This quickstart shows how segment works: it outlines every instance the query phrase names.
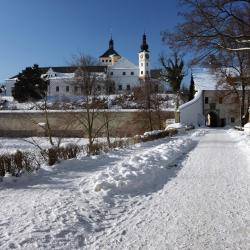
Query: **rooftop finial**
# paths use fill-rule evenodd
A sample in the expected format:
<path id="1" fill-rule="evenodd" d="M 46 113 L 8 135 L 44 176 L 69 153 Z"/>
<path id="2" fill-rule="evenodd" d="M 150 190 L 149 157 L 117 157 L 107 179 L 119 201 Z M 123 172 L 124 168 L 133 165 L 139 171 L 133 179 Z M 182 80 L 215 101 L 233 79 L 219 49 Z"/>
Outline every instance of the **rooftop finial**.
<path id="1" fill-rule="evenodd" d="M 109 48 L 110 49 L 114 49 L 114 42 L 112 38 L 112 29 L 110 32 Z"/>
<path id="2" fill-rule="evenodd" d="M 141 51 L 145 51 L 148 52 L 148 49 L 149 47 L 146 40 L 146 34 L 144 30 L 142 41 L 141 47 Z"/>

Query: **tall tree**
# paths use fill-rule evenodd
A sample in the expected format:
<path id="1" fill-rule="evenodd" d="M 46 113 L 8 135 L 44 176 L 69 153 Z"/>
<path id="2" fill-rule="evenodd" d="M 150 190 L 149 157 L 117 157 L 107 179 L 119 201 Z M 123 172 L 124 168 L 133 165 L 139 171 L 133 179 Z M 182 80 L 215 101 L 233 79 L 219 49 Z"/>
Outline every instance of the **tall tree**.
<path id="1" fill-rule="evenodd" d="M 75 76 L 72 82 L 73 85 L 78 87 L 81 89 L 82 95 L 84 100 L 82 108 L 83 108 L 83 113 L 79 115 L 75 115 L 75 119 L 82 125 L 84 134 L 87 133 L 89 143 L 88 148 L 88 153 L 91 154 L 94 147 L 94 142 L 101 131 L 106 130 L 108 143 L 110 143 L 109 138 L 109 123 L 111 118 L 108 114 L 104 114 L 104 111 L 100 113 L 100 109 L 104 109 L 105 107 L 101 105 L 98 96 L 100 93 L 98 86 L 105 84 L 106 80 L 103 74 L 103 77 L 95 71 L 98 65 L 97 61 L 92 57 L 84 54 L 80 54 L 73 57 L 73 61 L 72 66 L 75 66 L 77 69 L 75 73 Z"/>
<path id="2" fill-rule="evenodd" d="M 179 102 L 179 93 L 182 81 L 185 75 L 184 68 L 184 62 L 182 58 L 175 52 L 172 57 L 173 58 L 168 59 L 163 55 L 160 56 L 160 61 L 162 65 L 164 68 L 163 76 L 168 83 L 170 83 L 171 86 L 174 92 L 177 94 L 176 107 L 178 110 Z"/>
<path id="3" fill-rule="evenodd" d="M 183 79 L 185 75 L 184 70 L 184 62 L 182 58 L 176 53 L 174 53 L 172 57 L 173 58 L 168 59 L 163 55 L 160 56 L 160 61 L 161 63 L 164 68 L 163 76 L 170 84 L 174 92 L 178 92 L 180 89 L 181 84 Z"/>
<path id="4" fill-rule="evenodd" d="M 20 73 L 18 74 L 17 79 L 17 80 L 12 91 L 13 98 L 20 102 L 23 102 L 31 100 L 33 101 L 42 99 L 46 94 L 47 88 L 47 82 L 43 79 L 41 78 L 42 72 L 42 71 L 37 64 L 34 64 L 33 67 L 28 67 Z"/>
<path id="5" fill-rule="evenodd" d="M 219 85 L 222 81 L 225 88 L 225 82 L 229 87 L 238 92 L 241 98 L 241 119 L 245 112 L 245 88 L 250 75 L 250 0 L 213 0 L 209 1 L 205 0 L 178 0 L 184 10 L 181 14 L 183 17 L 183 22 L 179 24 L 173 32 L 166 31 L 162 32 L 162 39 L 170 47 L 186 51 L 191 50 L 194 54 L 194 58 L 193 63 L 204 64 L 220 76 L 218 83 Z"/>
<path id="6" fill-rule="evenodd" d="M 195 50 L 199 54 L 201 58 L 207 54 L 213 53 L 219 50 L 236 51 L 250 50 L 250 0 L 209 0 L 211 1 L 203 0 L 179 0 L 180 5 L 183 6 L 184 11 L 180 13 L 183 17 L 184 21 L 176 26 L 176 30 L 173 32 L 166 31 L 162 32 L 162 38 L 169 46 L 178 47 Z M 234 29 L 234 27 L 240 27 L 240 29 Z"/>
<path id="7" fill-rule="evenodd" d="M 195 85 L 193 77 L 193 75 L 191 72 L 191 78 L 189 88 L 189 101 L 193 99 L 195 94 Z"/>

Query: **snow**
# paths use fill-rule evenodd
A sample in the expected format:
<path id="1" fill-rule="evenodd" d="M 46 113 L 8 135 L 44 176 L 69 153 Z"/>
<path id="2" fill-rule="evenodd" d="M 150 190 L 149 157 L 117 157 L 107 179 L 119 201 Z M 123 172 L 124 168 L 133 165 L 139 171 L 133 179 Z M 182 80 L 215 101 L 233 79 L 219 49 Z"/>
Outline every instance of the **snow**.
<path id="1" fill-rule="evenodd" d="M 193 74 L 195 85 L 198 90 L 216 90 L 217 82 L 218 82 L 218 78 L 216 75 L 216 74 L 211 73 L 211 71 L 209 69 L 205 68 L 194 68 L 193 70 Z"/>
<path id="2" fill-rule="evenodd" d="M 33 145 L 30 143 L 34 142 L 44 149 L 48 148 L 52 145 L 49 144 L 48 138 L 44 137 L 29 137 L 27 138 L 1 138 L 0 143 L 0 153 L 8 153 L 6 152 L 13 153 L 17 151 L 17 150 L 26 151 L 37 151 L 38 149 Z M 85 138 L 63 138 L 61 144 L 64 145 L 71 143 L 74 143 L 80 146 L 82 145 L 86 145 L 89 141 Z M 57 138 L 53 138 L 53 141 L 57 142 Z M 98 141 L 102 141 L 101 139 L 97 138 Z"/>
<path id="3" fill-rule="evenodd" d="M 81 96 L 49 96 L 47 104 L 49 109 L 53 112 L 56 107 L 57 112 L 65 112 L 67 111 L 72 112 L 72 110 L 78 111 L 82 111 L 81 108 L 85 102 L 85 98 Z M 137 102 L 132 100 L 131 95 L 126 96 L 118 94 L 113 95 L 100 95 L 99 99 L 107 103 L 108 107 L 112 110 L 118 112 L 137 112 L 141 105 Z M 1 112 L 33 112 L 37 110 L 37 112 L 42 112 L 40 107 L 43 107 L 44 103 L 43 101 L 32 102 L 28 102 L 20 103 L 14 100 L 14 98 L 10 96 L 1 96 L 0 101 L 0 106 Z M 161 100 L 161 110 L 166 111 L 174 111 L 175 103 L 175 94 L 157 94 Z M 123 99 L 122 101 L 118 101 L 118 99 Z"/>
<path id="4" fill-rule="evenodd" d="M 185 125 L 184 125 L 180 123 L 175 123 L 167 125 L 167 128 L 171 128 L 180 129 L 185 128 Z"/>
<path id="5" fill-rule="evenodd" d="M 212 130 L 198 129 L 176 136 L 145 143 L 137 144 L 126 149 L 115 150 L 107 154 L 64 161 L 52 167 L 44 166 L 34 175 L 29 175 L 19 178 L 4 180 L 0 185 L 1 212 L 0 217 L 0 249 L 7 249 L 13 248 L 22 249 L 196 249 L 250 249 L 250 221 L 249 206 L 250 189 L 249 154 L 250 148 L 249 137 L 240 131 L 217 129 Z"/>

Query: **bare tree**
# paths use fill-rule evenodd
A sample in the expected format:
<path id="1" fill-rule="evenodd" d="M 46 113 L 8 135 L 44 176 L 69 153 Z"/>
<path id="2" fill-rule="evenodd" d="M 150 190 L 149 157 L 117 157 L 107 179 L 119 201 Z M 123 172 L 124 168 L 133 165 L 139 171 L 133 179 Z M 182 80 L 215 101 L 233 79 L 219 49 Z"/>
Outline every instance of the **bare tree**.
<path id="1" fill-rule="evenodd" d="M 136 87 L 133 89 L 134 97 L 136 101 L 139 105 L 142 110 L 143 110 L 143 114 L 146 118 L 148 126 L 147 130 L 148 128 L 151 132 L 153 130 L 155 126 L 153 125 L 158 124 L 157 128 L 160 129 L 162 128 L 161 113 L 161 101 L 160 97 L 158 93 L 158 88 L 159 82 L 154 81 L 149 78 L 144 79 L 146 80 L 141 80 L 140 86 Z"/>
<path id="2" fill-rule="evenodd" d="M 180 108 L 179 107 L 179 101 L 180 89 L 182 81 L 185 75 L 184 68 L 184 62 L 181 56 L 180 56 L 175 52 L 174 51 L 172 58 L 170 56 L 169 60 L 164 54 L 160 55 L 160 61 L 164 69 L 162 76 L 166 82 L 168 82 L 171 86 L 173 90 L 176 94 L 176 109 Z"/>
<path id="3" fill-rule="evenodd" d="M 180 5 L 182 5 L 185 10 L 179 14 L 183 16 L 184 20 L 181 24 L 177 25 L 175 32 L 166 31 L 162 32 L 162 40 L 172 47 L 177 47 L 189 49 L 190 48 L 195 49 L 198 53 L 200 59 L 207 55 L 219 50 L 236 51 L 250 50 L 250 0 L 209 0 L 211 1 L 203 0 L 179 0 Z M 233 27 L 241 27 L 236 29 Z"/>
<path id="4" fill-rule="evenodd" d="M 162 32 L 162 40 L 169 46 L 175 49 L 180 49 L 184 51 L 190 50 L 195 54 L 192 63 L 199 64 L 204 64 L 215 72 L 220 75 L 219 84 L 224 83 L 224 87 L 233 89 L 235 91 L 240 90 L 238 93 L 241 97 L 241 119 L 245 112 L 245 90 L 250 74 L 250 26 L 250 0 L 213 0 L 209 1 L 205 0 L 178 0 L 185 10 L 180 13 L 183 17 L 183 22 L 179 24 L 173 32 L 166 31 Z"/>
<path id="5" fill-rule="evenodd" d="M 110 145 L 110 134 L 109 127 L 110 117 L 108 113 L 104 112 L 106 105 L 105 103 L 100 101 L 99 97 L 101 90 L 100 85 L 104 87 L 106 91 L 113 91 L 113 83 L 107 79 L 105 74 L 101 71 L 98 72 L 98 63 L 91 56 L 80 54 L 74 57 L 73 61 L 73 65 L 77 68 L 74 79 L 72 82 L 73 85 L 80 88 L 84 100 L 82 108 L 83 108 L 83 113 L 79 115 L 75 115 L 75 119 L 82 125 L 83 129 L 87 134 L 88 139 L 89 143 L 89 152 L 90 154 L 95 140 L 100 134 L 104 130 L 106 131 L 108 144 Z"/>
<path id="6" fill-rule="evenodd" d="M 217 74 L 219 80 L 217 86 L 219 88 L 228 90 L 227 95 L 232 93 L 236 93 L 240 100 L 240 104 L 241 122 L 244 126 L 244 118 L 246 114 L 246 108 L 247 104 L 246 95 L 246 87 L 249 86 L 250 73 L 249 69 L 250 63 L 250 56 L 249 52 L 245 51 L 237 51 L 229 53 L 224 53 L 226 52 L 222 51 L 216 55 L 209 56 L 208 61 L 210 69 Z"/>

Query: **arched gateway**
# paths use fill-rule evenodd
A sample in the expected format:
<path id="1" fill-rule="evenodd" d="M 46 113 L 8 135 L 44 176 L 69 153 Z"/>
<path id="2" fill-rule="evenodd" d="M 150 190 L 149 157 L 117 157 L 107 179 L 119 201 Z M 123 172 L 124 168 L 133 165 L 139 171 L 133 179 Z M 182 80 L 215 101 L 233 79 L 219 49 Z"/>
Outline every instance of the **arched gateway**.
<path id="1" fill-rule="evenodd" d="M 206 119 L 207 117 L 206 122 L 207 120 L 206 125 L 209 127 L 218 127 L 219 125 L 219 118 L 216 112 L 212 111 L 208 113 Z"/>

